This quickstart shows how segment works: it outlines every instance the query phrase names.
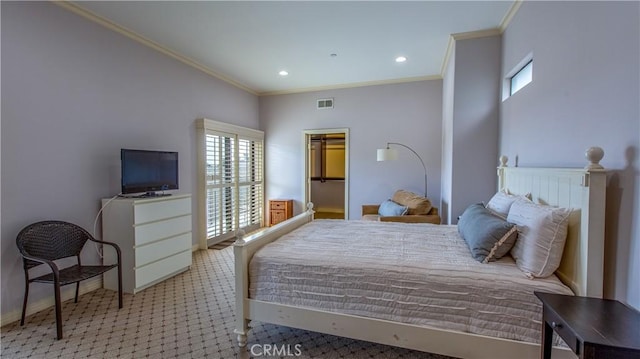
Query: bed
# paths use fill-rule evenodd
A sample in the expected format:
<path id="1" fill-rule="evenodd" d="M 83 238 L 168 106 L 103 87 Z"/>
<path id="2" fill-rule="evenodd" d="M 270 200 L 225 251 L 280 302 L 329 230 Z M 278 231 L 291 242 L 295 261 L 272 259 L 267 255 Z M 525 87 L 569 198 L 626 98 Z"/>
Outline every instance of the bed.
<path id="1" fill-rule="evenodd" d="M 306 294 L 317 291 L 323 277 L 345 273 L 340 263 L 356 261 L 343 256 L 350 252 L 367 264 L 355 275 L 351 272 L 347 277 L 366 276 L 386 260 L 392 262 L 402 258 L 404 266 L 416 270 L 402 273 L 389 284 L 368 279 L 362 282 L 375 283 L 368 293 L 383 292 L 391 299 L 411 287 L 416 278 L 446 277 L 447 273 L 455 275 L 451 268 L 465 267 L 457 263 L 453 252 L 450 259 L 435 262 L 429 276 L 422 275 L 418 238 L 422 226 L 431 226 L 438 235 L 455 235 L 455 226 L 444 226 L 380 223 L 368 230 L 356 221 L 348 221 L 354 228 L 347 230 L 362 234 L 343 238 L 336 234 L 324 245 L 334 261 L 324 266 L 313 262 L 313 256 L 304 254 L 307 243 L 295 235 L 301 231 L 325 232 L 326 226 L 336 226 L 335 234 L 345 230 L 335 221 L 314 221 L 311 204 L 304 213 L 257 234 L 246 237 L 240 235 L 234 246 L 236 281 L 236 309 L 237 323 L 235 331 L 240 346 L 246 345 L 250 319 L 259 321 L 450 356 L 466 358 L 504 357 L 535 358 L 540 356 L 540 346 L 531 330 L 508 338 L 500 337 L 498 327 L 511 324 L 475 316 L 467 325 L 442 326 L 455 314 L 449 311 L 467 307 L 474 299 L 456 306 L 455 300 L 461 298 L 459 289 L 442 288 L 435 282 L 430 284 L 433 295 L 418 291 L 413 297 L 428 298 L 427 304 L 410 301 L 407 308 L 396 308 L 375 318 L 365 314 L 351 302 L 345 303 L 344 286 L 354 286 L 333 280 L 320 299 Z M 563 282 L 549 280 L 549 285 L 556 288 L 546 288 L 544 281 L 534 281 L 542 286 L 535 290 L 565 291 L 587 296 L 601 297 L 603 284 L 604 212 L 606 172 L 598 163 L 602 156 L 602 150 L 588 150 L 589 165 L 581 169 L 553 168 L 511 168 L 503 156 L 498 170 L 498 187 L 516 194 L 529 194 L 536 202 L 573 209 L 569 219 L 567 241 L 561 263 L 554 275 Z M 288 290 L 281 282 L 270 286 L 257 283 L 261 275 L 266 277 L 284 270 L 295 274 L 297 266 L 306 265 L 316 266 L 317 283 L 302 283 L 292 301 L 278 295 Z M 521 307 L 531 307 L 529 312 L 513 314 L 516 321 L 526 318 L 534 327 L 540 323 L 540 306 L 529 297 L 529 303 Z M 384 298 L 373 298 L 365 293 L 355 293 L 352 297 L 364 298 L 364 306 L 384 308 Z M 439 324 L 429 317 L 422 318 L 417 307 L 443 312 Z M 395 226 L 392 232 L 401 238 L 384 240 L 379 226 Z M 553 353 L 556 358 L 576 357 L 564 346 L 556 346 Z M 492 268 L 513 268 L 508 257 L 493 263 Z M 375 253 L 384 242 L 387 247 L 385 260 L 375 260 Z M 499 311 L 496 305 L 489 303 L 489 310 L 479 308 L 493 318 Z M 509 291 L 509 299 L 521 301 L 528 294 Z M 446 247 L 436 248 L 436 252 L 465 250 Z M 280 261 L 278 256 L 298 259 L 290 263 Z M 530 280 L 514 273 L 515 282 Z M 369 254 L 364 243 L 368 238 L 372 247 Z M 348 246 L 340 247 L 340 241 L 354 241 Z M 284 254 L 277 254 L 276 247 L 284 248 Z M 302 232 L 302 237 L 311 238 L 308 233 Z M 502 288 L 497 285 L 493 288 L 499 292 Z"/>

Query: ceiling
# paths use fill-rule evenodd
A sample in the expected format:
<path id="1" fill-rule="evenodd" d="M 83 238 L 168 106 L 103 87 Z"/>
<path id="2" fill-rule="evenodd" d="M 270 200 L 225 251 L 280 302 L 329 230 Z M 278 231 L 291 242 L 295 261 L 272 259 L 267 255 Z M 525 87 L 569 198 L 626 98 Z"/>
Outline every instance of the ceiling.
<path id="1" fill-rule="evenodd" d="M 512 13 L 513 1 L 334 1 L 285 1 L 281 2 L 261 1 L 188 1 L 77 1 L 65 7 L 99 22 L 250 92 L 263 95 L 427 79 L 440 76 L 451 34 L 501 28 Z M 403 63 L 396 63 L 395 58 L 402 55 L 408 59 Z M 285 69 L 290 75 L 281 77 L 278 72 Z"/>

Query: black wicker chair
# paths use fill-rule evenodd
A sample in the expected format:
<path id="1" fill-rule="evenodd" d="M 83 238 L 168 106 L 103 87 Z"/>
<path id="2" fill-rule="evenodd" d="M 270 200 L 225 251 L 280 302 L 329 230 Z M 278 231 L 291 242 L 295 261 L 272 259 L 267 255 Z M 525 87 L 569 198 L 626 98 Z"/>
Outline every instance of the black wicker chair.
<path id="1" fill-rule="evenodd" d="M 23 259 L 26 282 L 25 293 L 20 324 L 24 325 L 30 282 L 49 283 L 54 285 L 56 319 L 57 331 L 57 339 L 63 339 L 62 325 L 60 287 L 69 284 L 76 283 L 75 301 L 77 304 L 78 298 L 80 281 L 94 277 L 114 268 L 118 268 L 118 284 L 119 308 L 123 308 L 121 250 L 116 244 L 97 240 L 83 228 L 71 223 L 60 221 L 42 221 L 30 225 L 21 230 L 17 237 L 16 242 Z M 115 249 L 117 256 L 117 263 L 109 265 L 81 265 L 80 253 L 87 240 L 111 246 Z M 29 269 L 44 264 L 48 265 L 52 273 L 39 276 L 35 278 L 29 278 Z M 59 259 L 77 256 L 77 264 L 60 270 L 54 261 Z"/>

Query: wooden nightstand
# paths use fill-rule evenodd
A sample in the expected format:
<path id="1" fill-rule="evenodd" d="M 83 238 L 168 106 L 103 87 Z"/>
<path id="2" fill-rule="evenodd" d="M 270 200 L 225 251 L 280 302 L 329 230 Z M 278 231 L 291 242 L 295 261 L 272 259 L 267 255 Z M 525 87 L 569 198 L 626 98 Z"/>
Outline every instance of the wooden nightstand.
<path id="1" fill-rule="evenodd" d="M 579 358 L 616 358 L 623 359 L 640 358 L 640 312 L 614 300 L 563 295 L 539 292 L 533 292 L 543 303 L 542 348 L 542 359 L 551 359 L 551 349 L 553 330 L 558 334 Z"/>
<path id="2" fill-rule="evenodd" d="M 269 226 L 272 226 L 276 224 L 286 220 L 292 217 L 293 209 L 293 200 L 289 199 L 275 199 L 269 201 Z"/>

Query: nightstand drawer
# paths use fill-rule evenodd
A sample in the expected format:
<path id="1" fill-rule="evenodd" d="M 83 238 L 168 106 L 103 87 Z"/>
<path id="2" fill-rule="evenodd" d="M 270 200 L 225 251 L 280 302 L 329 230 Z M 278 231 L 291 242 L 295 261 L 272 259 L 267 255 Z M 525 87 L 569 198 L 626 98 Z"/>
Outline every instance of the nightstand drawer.
<path id="1" fill-rule="evenodd" d="M 572 330 L 568 326 L 562 319 L 550 310 L 545 310 L 543 319 L 565 342 L 574 353 L 578 354 L 579 342 Z"/>
<path id="2" fill-rule="evenodd" d="M 277 210 L 280 209 L 284 210 L 286 207 L 286 203 L 281 201 L 271 201 L 271 209 Z"/>

